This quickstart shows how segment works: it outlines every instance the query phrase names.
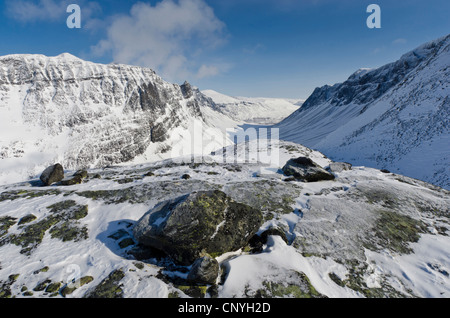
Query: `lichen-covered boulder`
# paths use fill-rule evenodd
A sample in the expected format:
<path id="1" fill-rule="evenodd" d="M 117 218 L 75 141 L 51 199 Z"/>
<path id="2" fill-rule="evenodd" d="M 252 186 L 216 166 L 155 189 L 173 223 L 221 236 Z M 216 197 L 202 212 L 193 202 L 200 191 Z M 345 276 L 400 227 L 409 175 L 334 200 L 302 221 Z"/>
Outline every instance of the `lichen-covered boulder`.
<path id="1" fill-rule="evenodd" d="M 191 265 L 194 261 L 207 253 L 213 256 L 240 249 L 246 245 L 251 237 L 255 234 L 263 222 L 262 212 L 247 205 L 236 202 L 220 190 L 210 191 L 195 192 L 176 199 L 163 202 L 145 214 L 137 223 L 133 231 L 134 236 L 140 244 L 161 250 L 183 265 Z"/>
<path id="2" fill-rule="evenodd" d="M 61 164 L 56 164 L 54 165 L 49 167 L 44 170 L 40 177 L 40 179 L 44 184 L 45 186 L 49 186 L 64 179 L 64 170 Z"/>
<path id="3" fill-rule="evenodd" d="M 287 176 L 292 176 L 298 180 L 306 182 L 315 182 L 325 180 L 334 180 L 335 176 L 331 173 L 325 170 L 321 167 L 315 163 L 309 158 L 305 157 L 298 157 L 300 158 L 290 159 L 282 169 L 283 173 Z"/>

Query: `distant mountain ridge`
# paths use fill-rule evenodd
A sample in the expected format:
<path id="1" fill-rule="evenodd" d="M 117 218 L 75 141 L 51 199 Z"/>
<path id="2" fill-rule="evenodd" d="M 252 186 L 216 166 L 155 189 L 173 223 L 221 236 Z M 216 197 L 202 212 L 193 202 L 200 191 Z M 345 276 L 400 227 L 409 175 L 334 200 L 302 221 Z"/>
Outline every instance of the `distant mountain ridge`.
<path id="1" fill-rule="evenodd" d="M 403 55 L 399 60 L 376 69 L 361 69 L 350 76 L 345 82 L 331 86 L 327 85 L 316 89 L 299 110 L 274 127 L 280 128 L 281 139 L 296 142 L 321 151 L 335 160 L 344 160 L 356 164 L 388 169 L 450 189 L 450 135 L 449 131 L 450 103 L 450 35 L 443 37 L 425 44 Z"/>

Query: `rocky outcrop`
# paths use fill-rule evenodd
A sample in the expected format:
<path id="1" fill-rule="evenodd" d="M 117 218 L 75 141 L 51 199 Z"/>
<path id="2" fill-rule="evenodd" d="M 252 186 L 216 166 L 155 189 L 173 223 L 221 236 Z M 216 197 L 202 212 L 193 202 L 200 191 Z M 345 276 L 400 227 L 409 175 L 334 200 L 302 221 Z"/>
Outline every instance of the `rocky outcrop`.
<path id="1" fill-rule="evenodd" d="M 298 158 L 289 160 L 286 164 L 282 169 L 283 173 L 287 176 L 293 176 L 295 179 L 306 182 L 313 182 L 325 180 L 332 180 L 335 178 L 334 175 L 325 170 L 321 167 L 315 163 L 309 158 L 305 157 L 300 157 Z"/>
<path id="2" fill-rule="evenodd" d="M 148 212 L 140 219 L 134 229 L 134 236 L 140 244 L 163 250 L 176 261 L 184 265 L 190 265 L 198 258 L 207 253 L 214 256 L 237 250 L 246 245 L 249 240 L 256 232 L 262 223 L 262 215 L 260 211 L 241 203 L 236 202 L 219 190 L 195 192 L 177 199 L 164 202 Z"/>

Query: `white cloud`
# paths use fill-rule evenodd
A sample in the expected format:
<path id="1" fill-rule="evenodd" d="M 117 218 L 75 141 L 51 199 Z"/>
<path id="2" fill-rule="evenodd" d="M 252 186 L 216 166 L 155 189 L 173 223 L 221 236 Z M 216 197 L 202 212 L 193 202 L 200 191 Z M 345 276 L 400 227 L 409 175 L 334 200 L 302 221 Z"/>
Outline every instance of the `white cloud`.
<path id="1" fill-rule="evenodd" d="M 9 17 L 14 19 L 23 23 L 31 23 L 40 21 L 51 22 L 61 21 L 61 23 L 65 23 L 68 15 L 66 11 L 68 4 L 75 3 L 73 0 L 6 0 L 6 12 Z M 82 20 L 86 21 L 97 11 L 101 10 L 99 4 L 96 2 L 82 0 L 75 2 L 81 6 L 82 14 Z"/>
<path id="2" fill-rule="evenodd" d="M 67 7 L 64 1 L 46 0 L 33 1 L 17 0 L 8 0 L 6 4 L 6 10 L 9 16 L 19 21 L 24 22 L 32 22 L 45 19 L 53 21 L 63 16 Z"/>
<path id="3" fill-rule="evenodd" d="M 207 77 L 215 76 L 216 75 L 220 73 L 219 68 L 216 66 L 201 65 L 201 66 L 198 71 L 196 77 L 200 79 Z"/>
<path id="4" fill-rule="evenodd" d="M 211 7 L 206 4 L 204 0 L 163 0 L 154 6 L 146 3 L 136 3 L 131 9 L 129 14 L 116 16 L 107 28 L 106 38 L 100 41 L 93 49 L 94 55 L 102 56 L 111 52 L 114 62 L 149 67 L 153 69 L 166 79 L 172 81 L 179 81 L 191 77 L 200 78 L 219 74 L 220 67 L 196 62 L 202 56 L 197 52 L 216 48 L 225 41 L 225 24 L 216 17 Z"/>

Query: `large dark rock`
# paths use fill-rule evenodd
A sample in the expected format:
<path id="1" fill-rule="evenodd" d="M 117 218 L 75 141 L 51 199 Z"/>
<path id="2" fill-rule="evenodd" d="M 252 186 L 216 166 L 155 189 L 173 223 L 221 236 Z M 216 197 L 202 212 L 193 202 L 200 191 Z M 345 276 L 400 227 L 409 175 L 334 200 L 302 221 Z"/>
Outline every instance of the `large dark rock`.
<path id="1" fill-rule="evenodd" d="M 134 229 L 134 236 L 140 244 L 162 250 L 176 261 L 184 265 L 189 265 L 206 253 L 215 256 L 244 247 L 261 226 L 263 218 L 261 212 L 247 205 L 235 202 L 223 192 L 216 190 L 214 191 L 194 192 L 190 194 L 176 199 L 163 202 L 147 213 L 139 220 Z"/>
<path id="2" fill-rule="evenodd" d="M 292 176 L 298 180 L 306 182 L 313 182 L 325 180 L 332 180 L 336 177 L 331 173 L 325 170 L 321 167 L 315 163 L 309 158 L 305 157 L 300 157 L 298 158 L 289 160 L 286 164 L 282 169 L 283 173 L 287 176 Z"/>
<path id="3" fill-rule="evenodd" d="M 55 164 L 55 165 L 49 167 L 44 170 L 40 177 L 40 180 L 45 184 L 43 185 L 49 186 L 54 183 L 58 182 L 64 179 L 64 171 L 63 167 L 59 164 Z"/>

